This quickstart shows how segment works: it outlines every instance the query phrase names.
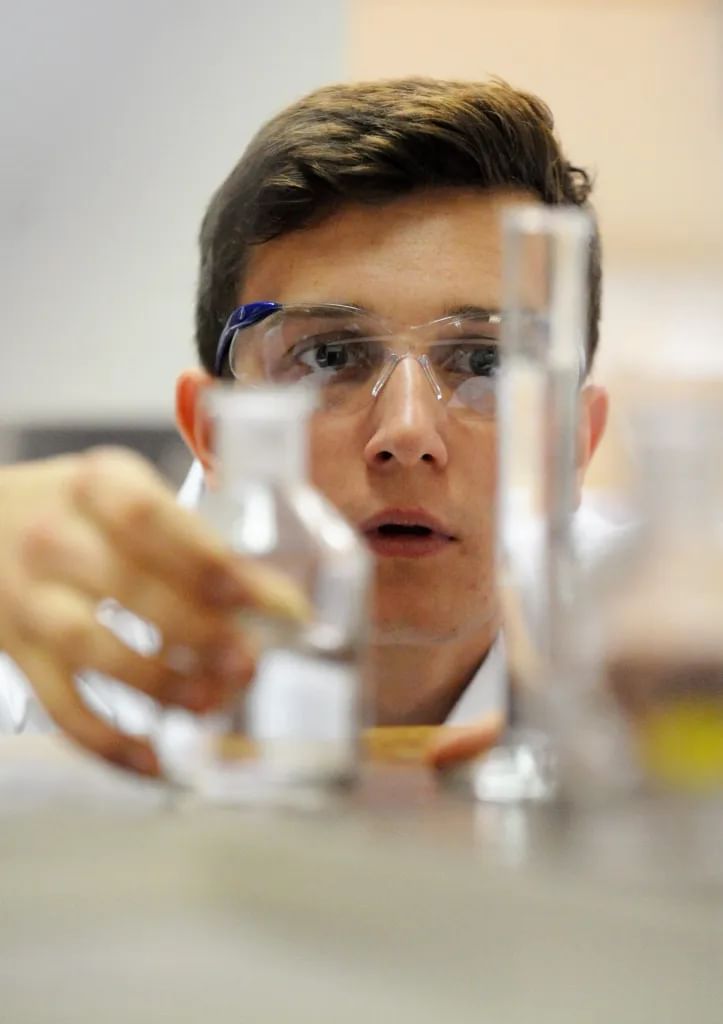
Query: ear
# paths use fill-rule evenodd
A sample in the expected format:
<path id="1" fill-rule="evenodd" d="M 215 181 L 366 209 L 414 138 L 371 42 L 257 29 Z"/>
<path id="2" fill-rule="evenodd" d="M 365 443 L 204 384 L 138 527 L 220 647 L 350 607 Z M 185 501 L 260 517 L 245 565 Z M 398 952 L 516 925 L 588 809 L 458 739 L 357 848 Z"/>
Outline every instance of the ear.
<path id="1" fill-rule="evenodd" d="M 205 411 L 205 396 L 208 389 L 216 383 L 215 379 L 203 370 L 195 369 L 182 372 L 176 380 L 176 402 L 175 409 L 177 426 L 185 442 L 193 454 L 201 463 L 207 475 L 213 469 L 213 452 L 210 421 Z"/>
<path id="2" fill-rule="evenodd" d="M 587 468 L 603 436 L 608 417 L 609 399 L 606 388 L 595 385 L 587 385 L 581 393 L 579 434 L 578 443 L 578 493 L 581 489 Z"/>

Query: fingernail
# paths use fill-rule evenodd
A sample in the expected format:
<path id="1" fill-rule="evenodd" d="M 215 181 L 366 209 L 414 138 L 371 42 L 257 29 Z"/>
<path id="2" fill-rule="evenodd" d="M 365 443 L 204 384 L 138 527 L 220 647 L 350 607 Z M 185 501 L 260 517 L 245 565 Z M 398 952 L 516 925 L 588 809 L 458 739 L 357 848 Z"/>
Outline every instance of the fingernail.
<path id="1" fill-rule="evenodd" d="M 253 601 L 258 609 L 271 615 L 302 622 L 308 621 L 312 614 L 311 606 L 306 596 L 295 582 L 277 571 L 265 566 L 255 565 L 247 574 L 248 586 Z"/>
<path id="2" fill-rule="evenodd" d="M 300 622 L 307 622 L 313 616 L 310 603 L 297 584 L 277 570 L 258 563 L 243 562 L 238 569 L 238 576 L 224 572 L 209 574 L 205 581 L 205 587 L 209 600 L 223 606 L 240 606 L 251 605 L 260 611 L 272 616 L 286 618 Z"/>
<path id="3" fill-rule="evenodd" d="M 264 595 L 260 603 L 260 607 L 272 615 L 287 618 L 293 621 L 303 623 L 308 621 L 312 616 L 312 612 L 310 604 L 304 595 L 294 587 L 290 585 L 284 589 L 279 587 Z"/>

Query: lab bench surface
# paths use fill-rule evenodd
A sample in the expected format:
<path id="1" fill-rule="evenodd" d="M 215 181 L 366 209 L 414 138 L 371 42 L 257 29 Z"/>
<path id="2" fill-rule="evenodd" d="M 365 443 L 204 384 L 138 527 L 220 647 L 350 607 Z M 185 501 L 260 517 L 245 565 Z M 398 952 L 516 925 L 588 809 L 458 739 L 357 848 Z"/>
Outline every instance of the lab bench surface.
<path id="1" fill-rule="evenodd" d="M 57 737 L 20 736 L 0 739 L 0 1020 L 9 1024 L 152 1022 L 216 1024 L 223 1021 L 406 1024 L 486 1024 L 648 1024 L 723 1022 L 723 823 L 712 810 L 668 805 L 590 813 L 474 804 L 442 786 L 421 767 L 370 766 L 357 790 L 326 805 L 293 811 L 217 808 L 176 800 L 160 785 L 135 782 L 77 753 Z"/>

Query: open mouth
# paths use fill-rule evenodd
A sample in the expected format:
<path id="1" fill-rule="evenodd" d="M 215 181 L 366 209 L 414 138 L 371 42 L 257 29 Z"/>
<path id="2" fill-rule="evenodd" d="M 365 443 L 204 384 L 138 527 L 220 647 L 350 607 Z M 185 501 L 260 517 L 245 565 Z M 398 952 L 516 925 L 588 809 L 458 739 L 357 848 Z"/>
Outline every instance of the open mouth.
<path id="1" fill-rule="evenodd" d="M 406 536 L 419 537 L 431 536 L 434 532 L 431 528 L 420 525 L 410 525 L 394 523 L 387 523 L 378 527 L 375 532 L 380 536 L 385 537 L 402 537 Z"/>
<path id="2" fill-rule="evenodd" d="M 374 517 L 362 525 L 362 530 L 372 551 L 377 555 L 391 557 L 420 557 L 440 552 L 454 542 L 455 538 L 439 523 L 426 513 L 400 510 L 389 510 Z"/>

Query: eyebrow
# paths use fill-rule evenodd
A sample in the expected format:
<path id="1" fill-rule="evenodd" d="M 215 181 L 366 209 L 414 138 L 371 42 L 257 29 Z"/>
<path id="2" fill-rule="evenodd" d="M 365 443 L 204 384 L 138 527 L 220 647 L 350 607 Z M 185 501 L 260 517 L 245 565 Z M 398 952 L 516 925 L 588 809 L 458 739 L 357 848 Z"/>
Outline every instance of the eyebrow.
<path id="1" fill-rule="evenodd" d="M 484 319 L 500 315 L 500 309 L 493 307 L 485 307 L 466 304 L 445 309 L 441 314 L 440 319 L 449 317 L 462 316 L 478 317 Z"/>
<path id="2" fill-rule="evenodd" d="M 467 317 L 477 317 L 481 319 L 485 319 L 501 315 L 501 310 L 497 307 L 488 307 L 471 304 L 463 304 L 444 308 L 439 315 L 434 317 L 432 322 L 437 320 L 460 316 Z M 349 301 L 342 303 L 331 303 L 349 306 L 371 315 L 382 315 L 362 303 Z M 322 305 L 325 303 L 317 303 L 317 305 Z"/>

